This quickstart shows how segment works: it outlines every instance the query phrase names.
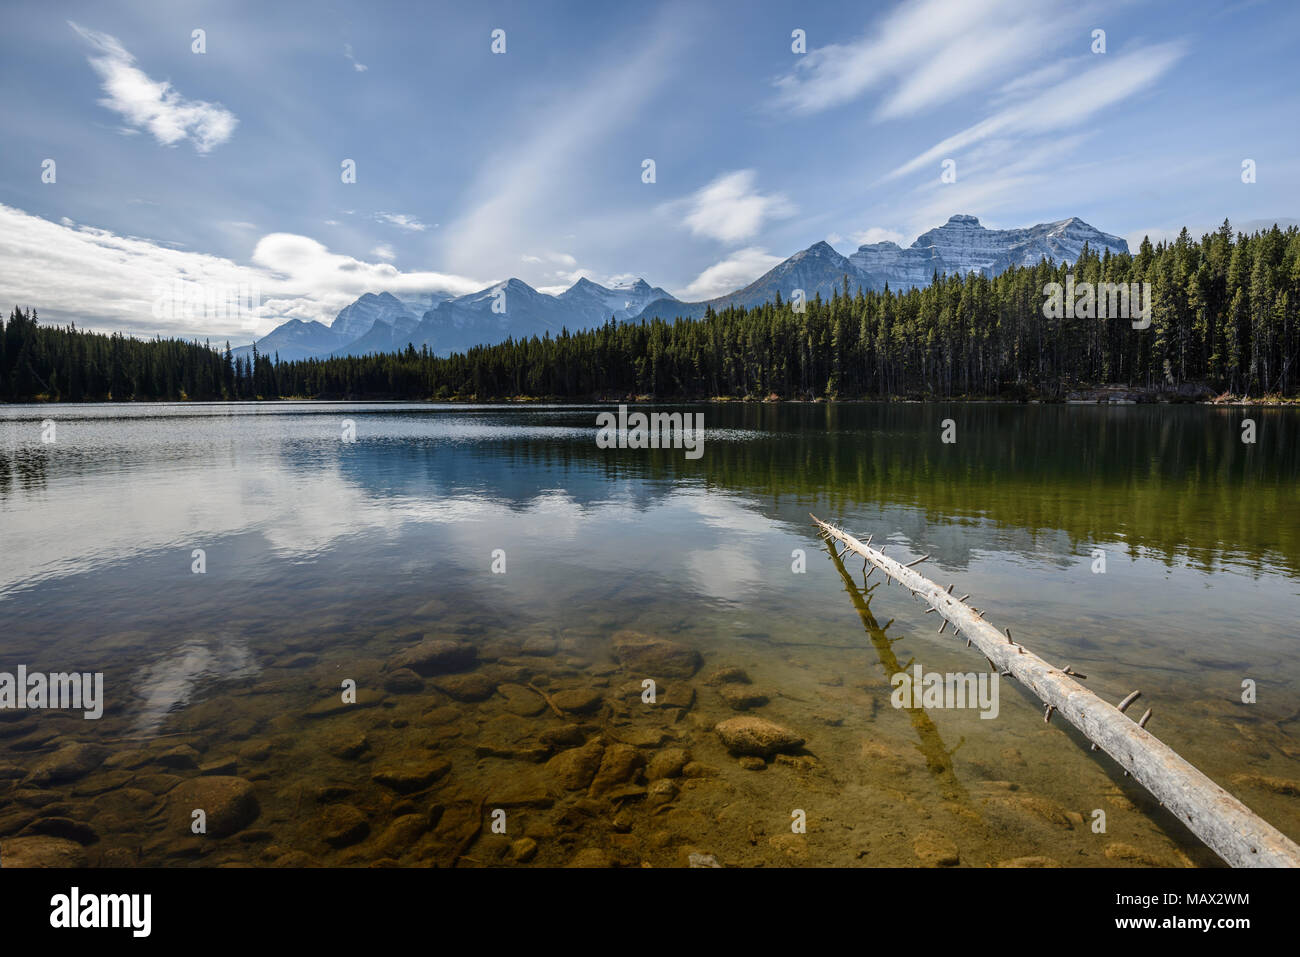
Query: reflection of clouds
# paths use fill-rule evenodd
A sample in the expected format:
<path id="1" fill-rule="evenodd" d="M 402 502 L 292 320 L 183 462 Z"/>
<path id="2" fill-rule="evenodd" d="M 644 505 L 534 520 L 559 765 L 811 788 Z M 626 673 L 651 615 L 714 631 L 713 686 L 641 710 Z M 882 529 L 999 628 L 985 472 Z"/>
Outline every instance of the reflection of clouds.
<path id="1" fill-rule="evenodd" d="M 739 601 L 744 598 L 746 592 L 762 584 L 762 577 L 758 564 L 743 548 L 735 546 L 721 546 L 708 550 L 694 550 L 689 554 L 686 563 L 691 575 L 691 583 L 696 591 L 721 600 Z"/>
<path id="2" fill-rule="evenodd" d="M 136 732 L 148 733 L 160 726 L 168 714 L 188 704 L 200 684 L 208 681 L 252 677 L 258 670 L 244 640 L 221 636 L 211 640 L 195 639 L 186 642 L 163 659 L 142 670 L 135 691 L 143 701 L 136 722 Z"/>

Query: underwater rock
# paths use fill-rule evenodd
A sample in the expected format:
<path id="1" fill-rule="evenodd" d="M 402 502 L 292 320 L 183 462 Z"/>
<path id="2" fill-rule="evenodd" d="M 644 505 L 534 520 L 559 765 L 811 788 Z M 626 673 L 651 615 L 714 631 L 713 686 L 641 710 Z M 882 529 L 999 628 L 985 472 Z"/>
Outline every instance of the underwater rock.
<path id="1" fill-rule="evenodd" d="M 572 689 L 557 692 L 551 696 L 552 701 L 564 712 L 579 714 L 588 714 L 599 709 L 603 700 L 600 694 L 588 689 Z"/>
<path id="2" fill-rule="evenodd" d="M 680 748 L 666 748 L 656 753 L 649 762 L 646 769 L 646 778 L 651 781 L 667 778 L 679 777 L 690 758 L 689 752 Z"/>
<path id="3" fill-rule="evenodd" d="M 1061 864 L 1053 858 L 1042 856 L 1024 856 L 996 862 L 996 866 L 1000 868 L 1061 868 Z"/>
<path id="4" fill-rule="evenodd" d="M 201 756 L 196 749 L 188 745 L 179 745 L 160 752 L 153 756 L 153 762 L 174 770 L 192 770 L 198 768 L 198 761 Z"/>
<path id="5" fill-rule="evenodd" d="M 734 710 L 744 711 L 767 704 L 769 700 L 767 695 L 746 685 L 732 683 L 722 685 L 718 690 L 725 703 Z"/>
<path id="6" fill-rule="evenodd" d="M 580 746 L 586 741 L 586 733 L 580 725 L 570 723 L 543 730 L 538 736 L 542 743 L 555 748 Z"/>
<path id="7" fill-rule="evenodd" d="M 475 702 L 482 701 L 492 696 L 496 690 L 496 683 L 485 676 L 471 673 L 442 678 L 434 682 L 435 687 L 456 700 L 463 702 Z"/>
<path id="8" fill-rule="evenodd" d="M 762 757 L 752 756 L 744 756 L 739 759 L 739 765 L 742 769 L 752 771 L 764 771 L 768 765 Z"/>
<path id="9" fill-rule="evenodd" d="M 613 743 L 605 748 L 600 765 L 591 783 L 590 792 L 592 796 L 599 795 L 620 785 L 629 783 L 635 780 L 645 762 L 643 757 L 637 749 L 629 745 L 621 743 Z"/>
<path id="10" fill-rule="evenodd" d="M 959 852 L 956 844 L 940 832 L 929 830 L 920 832 L 913 840 L 913 852 L 925 867 L 956 866 L 959 862 Z"/>
<path id="11" fill-rule="evenodd" d="M 444 759 L 416 759 L 387 765 L 375 771 L 371 779 L 401 794 L 407 794 L 424 789 L 446 775 L 451 770 L 451 763 Z"/>
<path id="12" fill-rule="evenodd" d="M 191 833 L 192 812 L 197 809 L 205 811 L 207 835 L 221 837 L 232 834 L 250 825 L 261 814 L 252 783 L 241 778 L 226 776 L 208 776 L 190 779 L 174 787 L 168 794 L 168 803 L 170 810 L 170 826 L 177 833 L 187 835 Z"/>
<path id="13" fill-rule="evenodd" d="M 715 726 L 715 730 L 729 751 L 737 755 L 750 755 L 767 758 L 779 752 L 796 750 L 804 744 L 804 739 L 789 729 L 761 718 L 746 716 L 726 719 Z"/>
<path id="14" fill-rule="evenodd" d="M 698 670 L 701 660 L 699 653 L 694 649 L 674 641 L 644 635 L 636 632 L 625 631 L 615 635 L 613 643 L 614 654 L 622 667 L 656 678 L 663 676 L 689 678 Z"/>
<path id="15" fill-rule="evenodd" d="M 1270 791 L 1277 794 L 1294 797 L 1300 797 L 1300 781 L 1258 774 L 1239 773 L 1232 776 L 1232 783 L 1242 786 L 1254 787 Z"/>
<path id="16" fill-rule="evenodd" d="M 571 748 L 556 755 L 549 760 L 545 767 L 555 781 L 565 790 L 577 790 L 589 787 L 601 765 L 604 747 L 600 739 L 595 739 L 580 747 Z"/>
<path id="17" fill-rule="evenodd" d="M 496 690 L 505 698 L 504 708 L 507 712 L 523 717 L 532 717 L 538 715 L 547 708 L 544 700 L 538 693 L 519 683 L 506 682 L 499 685 Z"/>
<path id="18" fill-rule="evenodd" d="M 0 841 L 0 860 L 5 868 L 38 867 L 55 868 L 86 867 L 87 861 L 81 845 L 65 838 L 46 836 L 25 836 Z"/>
<path id="19" fill-rule="evenodd" d="M 519 653 L 526 656 L 547 657 L 552 656 L 557 652 L 558 644 L 555 639 L 544 636 L 534 636 L 524 640 Z"/>
<path id="20" fill-rule="evenodd" d="M 426 639 L 390 658 L 387 666 L 388 670 L 409 669 L 424 677 L 429 677 L 466 670 L 474 666 L 477 659 L 475 646 L 465 642 L 443 639 Z"/>
<path id="21" fill-rule="evenodd" d="M 82 845 L 90 845 L 98 842 L 100 838 L 94 828 L 87 824 L 64 817 L 48 817 L 33 821 L 22 831 L 22 836 L 39 835 L 68 839 Z"/>
<path id="22" fill-rule="evenodd" d="M 397 668 L 387 675 L 384 681 L 384 689 L 395 694 L 411 694 L 418 693 L 424 690 L 424 680 L 414 671 L 408 668 Z"/>
<path id="23" fill-rule="evenodd" d="M 383 694 L 372 689 L 364 688 L 357 688 L 355 695 L 355 702 L 344 702 L 341 689 L 338 693 L 331 693 L 329 697 L 310 706 L 304 712 L 304 716 L 311 718 L 321 718 L 378 705 L 383 699 Z"/>
<path id="24" fill-rule="evenodd" d="M 511 860 L 518 863 L 527 863 L 535 857 L 538 849 L 538 844 L 533 838 L 523 837 L 512 842 L 509 848 L 507 856 Z"/>
<path id="25" fill-rule="evenodd" d="M 82 743 L 73 743 L 65 745 L 39 760 L 26 779 L 25 783 L 44 786 L 72 781 L 82 777 L 99 767 L 108 754 L 107 749 L 97 745 Z"/>
<path id="26" fill-rule="evenodd" d="M 327 806 L 318 819 L 316 827 L 323 841 L 335 848 L 347 847 L 364 839 L 369 833 L 369 823 L 365 815 L 355 807 L 347 804 L 332 804 Z"/>
<path id="27" fill-rule="evenodd" d="M 381 855 L 399 857 L 411 848 L 429 827 L 429 820 L 426 815 L 413 813 L 400 816 L 393 820 L 378 838 L 376 844 Z"/>
<path id="28" fill-rule="evenodd" d="M 746 684 L 752 683 L 749 676 L 743 669 L 736 667 L 720 667 L 711 672 L 704 680 L 705 684 L 715 687 L 731 683 Z"/>
<path id="29" fill-rule="evenodd" d="M 585 848 L 577 853 L 570 861 L 567 866 L 573 868 L 608 868 L 613 866 L 613 861 L 605 850 L 597 848 Z"/>
<path id="30" fill-rule="evenodd" d="M 679 795 L 679 787 L 674 781 L 668 778 L 661 778 L 650 785 L 646 793 L 647 806 L 652 808 L 669 803 Z"/>

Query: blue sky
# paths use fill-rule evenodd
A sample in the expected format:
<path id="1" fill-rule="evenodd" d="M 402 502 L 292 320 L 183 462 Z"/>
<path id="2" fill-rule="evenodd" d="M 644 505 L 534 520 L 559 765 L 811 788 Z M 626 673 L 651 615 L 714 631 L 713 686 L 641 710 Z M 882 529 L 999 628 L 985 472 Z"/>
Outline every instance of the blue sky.
<path id="1" fill-rule="evenodd" d="M 906 243 L 954 213 L 975 213 L 986 226 L 1011 227 L 1075 216 L 1135 242 L 1213 226 L 1297 217 L 1300 5 L 1288 2 L 1030 2 L 935 0 L 901 4 L 715 3 L 60 3 L 8 1 L 0 15 L 0 72 L 6 93 L 0 156 L 0 298 L 36 306 L 47 320 L 142 334 L 210 335 L 244 343 L 290 317 L 327 321 L 364 291 L 437 296 L 467 293 L 511 275 L 553 292 L 584 276 L 606 283 L 638 275 L 685 298 L 701 299 L 744 285 L 781 259 L 824 238 L 843 252 L 882 238 Z M 160 281 L 256 284 L 263 301 L 255 316 L 161 318 L 152 307 Z M 942 160 L 956 161 L 957 182 L 941 183 Z M 1256 161 L 1257 182 L 1242 183 L 1242 160 Z M 355 160 L 356 183 L 342 183 L 340 163 Z M 206 53 L 193 53 L 192 30 L 206 31 Z M 793 30 L 805 30 L 807 53 L 792 52 Z M 492 53 L 492 30 L 505 30 L 505 53 Z M 655 160 L 655 183 L 641 181 L 644 159 Z M 1105 53 L 1092 52 L 1095 29 L 1105 29 Z M 42 182 L 44 160 L 55 160 L 55 182 Z"/>

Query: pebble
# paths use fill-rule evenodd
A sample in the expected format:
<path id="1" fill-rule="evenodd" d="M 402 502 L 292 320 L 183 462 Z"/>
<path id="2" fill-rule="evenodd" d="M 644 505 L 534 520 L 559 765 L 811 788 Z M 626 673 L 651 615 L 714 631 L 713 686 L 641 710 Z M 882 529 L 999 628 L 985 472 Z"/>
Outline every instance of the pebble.
<path id="1" fill-rule="evenodd" d="M 384 678 L 384 689 L 395 694 L 411 694 L 418 693 L 424 690 L 424 679 L 411 668 L 399 668 L 392 671 Z"/>
<path id="2" fill-rule="evenodd" d="M 716 725 L 715 730 L 728 750 L 737 755 L 750 755 L 762 757 L 770 757 L 778 752 L 796 750 L 804 744 L 804 739 L 785 727 L 757 717 L 746 716 L 727 719 Z"/>
<path id="3" fill-rule="evenodd" d="M 458 701 L 467 702 L 478 702 L 490 697 L 496 692 L 496 683 L 483 675 L 472 673 L 441 678 L 433 683 L 438 689 Z"/>
<path id="4" fill-rule="evenodd" d="M 614 653 L 620 665 L 626 669 L 637 671 L 656 679 L 661 676 L 689 678 L 699 669 L 701 661 L 698 651 L 680 643 L 625 630 L 616 635 L 613 642 Z"/>
<path id="5" fill-rule="evenodd" d="M 730 683 L 751 684 L 751 679 L 743 669 L 737 667 L 720 667 L 709 674 L 704 680 L 705 684 L 714 687 Z"/>
<path id="6" fill-rule="evenodd" d="M 646 769 L 646 779 L 653 781 L 660 779 L 677 777 L 681 775 L 684 768 L 690 759 L 689 751 L 679 748 L 667 748 L 656 753 L 649 762 Z"/>
<path id="7" fill-rule="evenodd" d="M 181 783 L 169 791 L 170 824 L 175 834 L 191 835 L 192 811 L 202 809 L 206 815 L 207 836 L 222 837 L 232 834 L 250 825 L 260 815 L 260 808 L 251 783 L 241 778 L 228 776 L 196 777 Z"/>
<path id="8" fill-rule="evenodd" d="M 356 808 L 347 804 L 331 804 L 326 807 L 317 821 L 317 829 L 323 841 L 335 848 L 341 848 L 353 845 L 364 839 L 369 833 L 370 827 L 366 816 Z"/>
<path id="9" fill-rule="evenodd" d="M 446 775 L 451 770 L 451 763 L 444 758 L 410 760 L 389 764 L 376 770 L 372 776 L 372 780 L 401 794 L 408 794 L 426 788 Z"/>
<path id="10" fill-rule="evenodd" d="M 473 667 L 477 659 L 477 653 L 474 646 L 465 642 L 443 639 L 425 639 L 416 645 L 401 652 L 389 659 L 388 671 L 407 668 L 425 677 L 462 671 Z"/>
<path id="11" fill-rule="evenodd" d="M 585 789 L 589 787 L 601 765 L 604 748 L 602 743 L 598 738 L 586 744 L 560 752 L 547 762 L 546 769 L 561 787 L 567 790 Z"/>
<path id="12" fill-rule="evenodd" d="M 929 867 L 954 866 L 959 863 L 959 855 L 957 845 L 940 832 L 929 830 L 920 832 L 913 841 L 913 851 L 922 864 Z"/>
<path id="13" fill-rule="evenodd" d="M 545 702 L 538 693 L 520 684 L 507 682 L 499 685 L 496 690 L 505 698 L 504 709 L 513 714 L 524 717 L 533 717 L 548 709 Z"/>
<path id="14" fill-rule="evenodd" d="M 81 845 L 74 841 L 63 838 L 39 835 L 9 838 L 0 842 L 0 858 L 5 868 L 22 868 L 26 867 L 57 868 L 85 867 L 88 863 Z"/>
<path id="15" fill-rule="evenodd" d="M 538 844 L 533 838 L 523 837 L 512 842 L 509 847 L 508 856 L 511 860 L 520 863 L 527 863 L 535 857 L 538 849 Z"/>
<path id="16" fill-rule="evenodd" d="M 600 765 L 590 785 L 590 794 L 594 796 L 609 791 L 618 785 L 631 783 L 635 780 L 644 764 L 644 758 L 636 748 L 623 743 L 613 743 L 605 748 Z"/>
<path id="17" fill-rule="evenodd" d="M 557 692 L 551 695 L 551 699 L 557 707 L 566 712 L 578 714 L 588 714 L 598 710 L 602 702 L 602 696 L 594 691 L 583 689 L 571 689 Z"/>
<path id="18" fill-rule="evenodd" d="M 35 765 L 26 779 L 25 783 L 43 786 L 68 782 L 79 779 L 99 767 L 109 753 L 106 749 L 100 746 L 86 743 L 71 743 L 63 746 L 40 759 Z"/>
<path id="19" fill-rule="evenodd" d="M 718 690 L 725 703 L 734 710 L 744 711 L 767 704 L 769 700 L 767 695 L 746 685 L 736 684 L 724 684 Z"/>

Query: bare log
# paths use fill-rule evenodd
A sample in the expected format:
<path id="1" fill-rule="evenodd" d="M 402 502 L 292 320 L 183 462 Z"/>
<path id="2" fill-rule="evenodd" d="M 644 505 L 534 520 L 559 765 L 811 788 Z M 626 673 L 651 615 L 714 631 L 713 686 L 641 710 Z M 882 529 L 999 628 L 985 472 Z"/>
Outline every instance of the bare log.
<path id="1" fill-rule="evenodd" d="M 958 627 L 1001 675 L 1013 677 L 1038 697 L 1052 713 L 1059 714 L 1123 768 L 1223 860 L 1233 866 L 1275 866 L 1300 867 L 1300 847 L 1150 733 L 1060 669 L 1011 641 L 970 607 L 918 573 L 872 549 L 845 532 L 812 516 L 825 534 L 847 546 L 938 610 L 948 621 Z"/>

